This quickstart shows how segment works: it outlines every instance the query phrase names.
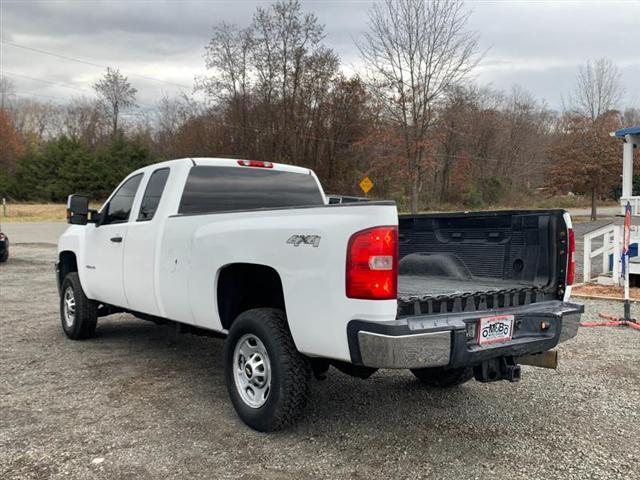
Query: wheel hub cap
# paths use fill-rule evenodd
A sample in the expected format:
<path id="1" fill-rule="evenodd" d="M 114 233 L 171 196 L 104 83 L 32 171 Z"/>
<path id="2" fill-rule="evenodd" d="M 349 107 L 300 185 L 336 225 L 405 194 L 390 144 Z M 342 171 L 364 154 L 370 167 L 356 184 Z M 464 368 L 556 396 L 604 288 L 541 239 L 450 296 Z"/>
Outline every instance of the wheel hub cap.
<path id="1" fill-rule="evenodd" d="M 65 289 L 63 301 L 64 305 L 63 312 L 66 326 L 70 328 L 73 326 L 75 319 L 75 312 L 76 308 L 75 299 L 73 288 L 70 286 Z"/>
<path id="2" fill-rule="evenodd" d="M 252 334 L 247 334 L 242 336 L 236 345 L 234 352 L 234 376 L 235 386 L 243 402 L 252 408 L 260 408 L 267 400 L 270 392 L 271 372 L 269 356 L 263 343 L 259 338 Z"/>

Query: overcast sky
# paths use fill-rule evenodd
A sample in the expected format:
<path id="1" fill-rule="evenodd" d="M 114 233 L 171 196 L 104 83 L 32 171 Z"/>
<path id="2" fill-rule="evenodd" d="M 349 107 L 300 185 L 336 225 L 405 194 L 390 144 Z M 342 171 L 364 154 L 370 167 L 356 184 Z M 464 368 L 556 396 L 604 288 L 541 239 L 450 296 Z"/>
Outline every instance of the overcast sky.
<path id="1" fill-rule="evenodd" d="M 248 26 L 257 5 L 269 2 L 249 1 L 68 0 L 64 1 L 1 0 L 1 69 L 14 83 L 18 94 L 62 104 L 73 96 L 92 95 L 91 85 L 104 72 L 97 64 L 119 67 L 139 91 L 139 100 L 142 106 L 152 104 L 163 94 L 179 91 L 180 87 L 152 80 L 157 79 L 185 86 L 185 91 L 190 91 L 195 75 L 203 74 L 203 53 L 214 24 L 224 21 Z M 525 1 L 467 1 L 472 12 L 469 28 L 478 32 L 481 46 L 487 53 L 475 76 L 475 82 L 504 89 L 518 83 L 553 108 L 560 108 L 562 95 L 570 89 L 578 66 L 591 58 L 608 57 L 620 67 L 626 93 L 623 106 L 640 107 L 640 0 L 613 2 Z M 339 54 L 348 71 L 358 68 L 358 55 L 353 40 L 365 29 L 370 1 L 309 1 L 303 1 L 304 10 L 315 13 L 326 28 L 325 43 Z M 85 61 L 92 65 L 16 47 L 8 42 Z"/>

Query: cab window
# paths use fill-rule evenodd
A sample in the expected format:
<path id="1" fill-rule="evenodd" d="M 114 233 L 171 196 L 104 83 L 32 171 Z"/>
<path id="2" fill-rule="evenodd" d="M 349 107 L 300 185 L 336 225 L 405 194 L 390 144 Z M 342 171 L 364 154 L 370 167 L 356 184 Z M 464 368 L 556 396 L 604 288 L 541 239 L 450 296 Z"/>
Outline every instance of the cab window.
<path id="1" fill-rule="evenodd" d="M 121 223 L 126 223 L 129 219 L 134 199 L 139 185 L 142 178 L 142 174 L 138 174 L 128 179 L 117 191 L 106 206 L 104 213 L 104 218 L 101 224 L 103 225 Z"/>
<path id="2" fill-rule="evenodd" d="M 150 221 L 154 216 L 160 201 L 170 170 L 167 167 L 153 172 L 146 187 L 138 216 L 137 221 Z"/>

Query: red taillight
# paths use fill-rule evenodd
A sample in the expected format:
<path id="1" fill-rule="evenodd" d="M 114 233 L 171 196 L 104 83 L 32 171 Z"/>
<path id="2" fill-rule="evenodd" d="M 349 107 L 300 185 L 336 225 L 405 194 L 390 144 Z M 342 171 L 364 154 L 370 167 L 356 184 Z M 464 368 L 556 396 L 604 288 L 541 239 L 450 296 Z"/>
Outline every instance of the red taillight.
<path id="1" fill-rule="evenodd" d="M 575 235 L 573 229 L 568 229 L 568 260 L 566 281 L 566 285 L 568 286 L 573 284 L 575 279 Z"/>
<path id="2" fill-rule="evenodd" d="M 245 166 L 263 168 L 273 168 L 273 163 L 269 162 L 262 161 L 256 160 L 238 160 L 237 163 L 241 166 Z"/>
<path id="3" fill-rule="evenodd" d="M 355 233 L 349 240 L 347 252 L 346 273 L 346 294 L 348 298 L 389 300 L 397 297 L 398 232 L 396 226 L 385 226 L 372 228 Z"/>

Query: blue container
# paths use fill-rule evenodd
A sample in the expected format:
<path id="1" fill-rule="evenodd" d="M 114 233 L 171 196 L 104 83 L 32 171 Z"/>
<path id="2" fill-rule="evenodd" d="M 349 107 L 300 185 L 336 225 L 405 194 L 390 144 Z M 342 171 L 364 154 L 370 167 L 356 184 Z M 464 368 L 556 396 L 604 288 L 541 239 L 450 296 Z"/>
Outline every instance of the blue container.
<path id="1" fill-rule="evenodd" d="M 638 256 L 638 243 L 634 243 L 629 245 L 629 255 L 630 257 L 634 257 Z M 613 269 L 613 254 L 609 254 L 609 270 L 612 271 Z"/>

